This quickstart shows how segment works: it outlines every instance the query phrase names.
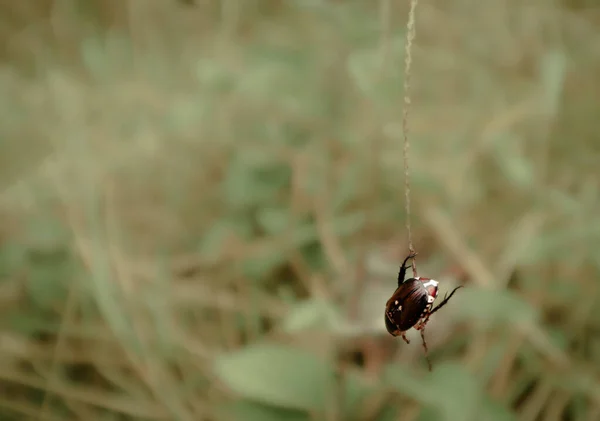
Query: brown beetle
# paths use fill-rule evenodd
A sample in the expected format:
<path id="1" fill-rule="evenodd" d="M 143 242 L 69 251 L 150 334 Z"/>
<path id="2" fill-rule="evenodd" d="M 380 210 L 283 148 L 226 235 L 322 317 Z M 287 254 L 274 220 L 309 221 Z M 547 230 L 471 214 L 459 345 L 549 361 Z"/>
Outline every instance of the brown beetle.
<path id="1" fill-rule="evenodd" d="M 401 336 L 406 343 L 410 343 L 404 332 L 413 327 L 420 331 L 423 342 L 423 346 L 427 356 L 427 347 L 424 336 L 424 329 L 432 314 L 433 314 L 446 304 L 452 296 L 461 286 L 456 287 L 449 296 L 445 296 L 441 303 L 434 308 L 432 308 L 434 302 L 437 297 L 438 289 L 438 282 L 433 279 L 421 277 L 414 277 L 405 280 L 406 270 L 411 266 L 406 263 L 415 257 L 417 253 L 411 253 L 403 262 L 398 275 L 398 286 L 394 293 L 386 303 L 385 316 L 385 323 L 387 331 L 393 336 Z"/>

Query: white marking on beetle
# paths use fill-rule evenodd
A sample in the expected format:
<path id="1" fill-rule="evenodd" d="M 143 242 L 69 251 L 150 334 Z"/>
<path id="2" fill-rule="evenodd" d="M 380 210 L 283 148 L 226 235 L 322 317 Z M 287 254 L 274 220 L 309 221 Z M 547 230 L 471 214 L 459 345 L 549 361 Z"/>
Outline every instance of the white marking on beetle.
<path id="1" fill-rule="evenodd" d="M 428 282 L 423 282 L 423 285 L 427 291 L 428 295 L 428 302 L 431 303 L 436 299 L 438 291 L 438 287 L 439 283 L 435 280 L 434 279 L 430 279 L 426 281 Z"/>
<path id="2" fill-rule="evenodd" d="M 397 305 L 398 305 L 398 300 L 395 300 L 394 304 Z"/>
<path id="3" fill-rule="evenodd" d="M 423 283 L 423 285 L 426 287 L 424 288 L 433 287 L 437 288 L 439 284 L 439 282 L 435 280 L 431 279 L 428 281 Z"/>

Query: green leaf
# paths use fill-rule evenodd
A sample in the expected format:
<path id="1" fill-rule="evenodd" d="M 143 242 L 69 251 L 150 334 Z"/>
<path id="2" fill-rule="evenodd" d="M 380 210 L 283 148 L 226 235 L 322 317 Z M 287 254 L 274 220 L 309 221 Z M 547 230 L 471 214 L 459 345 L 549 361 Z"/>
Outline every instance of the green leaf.
<path id="1" fill-rule="evenodd" d="M 282 420 L 293 421 L 308 421 L 309 417 L 307 413 L 300 411 L 281 408 L 271 406 L 249 401 L 241 400 L 236 402 L 229 404 L 220 411 L 224 414 L 224 419 L 228 419 L 232 421 L 278 421 Z"/>
<path id="2" fill-rule="evenodd" d="M 341 180 L 333 193 L 332 202 L 333 202 L 332 206 L 335 211 L 341 211 L 360 195 L 360 191 L 356 188 L 360 183 L 362 177 L 364 177 L 364 168 L 357 164 L 349 167 L 344 170 Z"/>
<path id="3" fill-rule="evenodd" d="M 291 409 L 304 410 L 323 410 L 329 400 L 328 396 L 333 383 L 334 375 L 333 366 L 309 353 L 291 347 L 280 345 L 255 345 L 234 353 L 218 357 L 215 363 L 216 374 L 222 382 L 234 392 L 244 398 L 267 404 Z"/>
<path id="4" fill-rule="evenodd" d="M 501 133 L 496 136 L 497 138 L 493 144 L 494 152 L 493 157 L 503 173 L 512 184 L 520 188 L 525 189 L 530 188 L 535 180 L 534 169 L 531 161 L 527 159 L 521 149 L 522 142 L 520 138 L 512 133 Z"/>
<path id="5" fill-rule="evenodd" d="M 481 411 L 479 415 L 478 419 L 489 421 L 516 421 L 517 419 L 515 415 L 505 406 L 499 403 L 494 401 L 490 398 L 486 396 L 482 399 Z"/>
<path id="6" fill-rule="evenodd" d="M 36 306 L 42 308 L 50 308 L 66 297 L 66 290 L 76 268 L 72 258 L 69 246 L 69 234 L 61 223 L 46 216 L 42 216 L 30 221 L 27 233 L 27 242 L 29 246 L 24 257 L 27 265 L 27 289 L 29 296 Z"/>
<path id="7" fill-rule="evenodd" d="M 279 266 L 285 263 L 287 257 L 284 250 L 272 250 L 267 254 L 259 257 L 249 258 L 240 262 L 242 273 L 248 278 L 256 281 L 265 280 L 269 273 Z"/>
<path id="8" fill-rule="evenodd" d="M 478 378 L 484 381 L 491 381 L 494 376 L 498 370 L 499 365 L 501 364 L 502 358 L 506 355 L 508 344 L 508 340 L 503 340 L 491 345 L 482 362 L 481 367 L 478 372 Z"/>
<path id="9" fill-rule="evenodd" d="M 461 366 L 454 364 L 437 365 L 431 376 L 429 390 L 426 401 L 433 406 L 437 406 L 444 419 L 451 421 L 462 419 L 468 420 L 474 418 L 482 393 L 482 389 L 474 377 Z"/>
<path id="10" fill-rule="evenodd" d="M 347 68 L 351 79 L 363 95 L 383 104 L 396 101 L 403 91 L 403 73 L 392 72 L 388 69 L 396 69 L 399 64 L 398 58 L 398 54 L 384 56 L 379 49 L 371 47 L 352 52 L 347 61 Z M 397 52 L 404 52 L 404 36 L 399 34 L 391 39 L 390 46 L 392 51 Z M 392 59 L 388 66 L 384 66 L 384 60 Z"/>
<path id="11" fill-rule="evenodd" d="M 563 330 L 551 327 L 548 327 L 547 330 L 549 339 L 554 346 L 559 349 L 565 352 L 569 352 L 570 340 L 566 332 Z"/>
<path id="12" fill-rule="evenodd" d="M 560 103 L 561 96 L 563 91 L 567 65 L 567 58 L 564 52 L 557 50 L 547 52 L 542 56 L 540 64 L 540 80 L 544 95 L 542 103 L 545 112 L 552 115 L 557 113 Z"/>
<path id="13" fill-rule="evenodd" d="M 263 206 L 267 203 L 271 202 L 278 192 L 288 185 L 292 171 L 287 166 L 273 162 L 272 156 L 261 151 L 247 152 L 236 154 L 230 163 L 228 172 L 222 183 L 222 190 L 227 205 L 235 209 L 242 209 L 254 206 Z"/>
<path id="14" fill-rule="evenodd" d="M 419 377 L 407 366 L 395 363 L 387 366 L 384 372 L 384 382 L 389 385 L 397 391 L 404 395 L 412 398 L 423 403 L 423 397 L 428 394 L 428 384 L 423 378 Z"/>
<path id="15" fill-rule="evenodd" d="M 213 222 L 204 232 L 198 246 L 198 250 L 203 259 L 207 261 L 213 260 L 217 260 L 221 257 L 228 238 L 234 236 L 238 238 L 247 239 L 252 238 L 253 232 L 252 222 L 249 217 L 239 216 L 233 216 Z"/>
<path id="16" fill-rule="evenodd" d="M 55 251 L 31 253 L 35 258 L 31 257 L 28 272 L 28 279 L 27 288 L 30 297 L 35 304 L 41 308 L 49 308 L 66 297 L 66 291 L 68 283 L 73 274 L 74 266 L 66 249 L 60 249 Z"/>
<path id="17" fill-rule="evenodd" d="M 365 408 L 365 400 L 371 396 L 387 392 L 387 390 L 383 390 L 382 386 L 379 382 L 375 382 L 362 376 L 361 372 L 355 371 L 348 371 L 345 379 L 344 390 L 344 415 L 343 419 L 352 419 Z"/>
<path id="18" fill-rule="evenodd" d="M 508 324 L 513 323 L 524 324 L 536 322 L 538 314 L 535 308 L 516 294 L 505 290 L 499 291 L 480 288 L 466 288 L 459 291 L 456 296 L 462 305 L 455 305 L 458 318 L 474 321 L 484 324 Z"/>
<path id="19" fill-rule="evenodd" d="M 380 411 L 380 414 L 376 421 L 395 421 L 399 419 L 398 414 L 398 410 L 396 406 L 388 404 Z"/>
<path id="20" fill-rule="evenodd" d="M 235 75 L 232 74 L 227 67 L 214 60 L 200 60 L 196 65 L 195 72 L 195 76 L 205 92 L 214 93 L 222 93 L 229 92 L 235 88 L 236 84 Z"/>
<path id="21" fill-rule="evenodd" d="M 387 367 L 384 377 L 386 382 L 397 391 L 416 400 L 429 407 L 437 409 L 442 419 L 450 421 L 461 419 L 467 420 L 472 419 L 477 410 L 477 405 L 481 398 L 481 387 L 473 376 L 460 366 L 453 364 L 446 364 L 436 366 L 430 376 L 418 378 L 405 367 L 395 364 Z"/>
<path id="22" fill-rule="evenodd" d="M 311 299 L 298 304 L 289 312 L 283 322 L 283 327 L 287 332 L 292 333 L 308 329 L 318 328 L 333 331 L 340 329 L 343 323 L 341 316 L 338 311 L 332 303 L 324 300 L 316 299 Z"/>
<path id="23" fill-rule="evenodd" d="M 34 308 L 26 311 L 22 310 L 18 310 L 4 317 L 4 321 L 6 325 L 10 329 L 23 334 L 39 334 L 40 332 L 54 334 L 59 331 L 60 323 L 57 321 L 49 317 L 47 312 L 45 312 Z"/>
<path id="24" fill-rule="evenodd" d="M 263 228 L 267 234 L 274 235 L 281 233 L 288 228 L 289 220 L 289 212 L 286 208 L 278 207 L 265 207 L 260 209 L 259 209 L 257 217 L 261 228 Z"/>
<path id="25" fill-rule="evenodd" d="M 5 242 L 0 248 L 0 282 L 8 280 L 14 272 L 22 268 L 26 260 L 26 248 L 24 245 L 12 242 Z"/>
<path id="26" fill-rule="evenodd" d="M 377 51 L 372 49 L 352 53 L 349 58 L 347 64 L 349 73 L 356 85 L 362 92 L 365 96 L 372 96 L 374 92 L 375 78 L 379 65 L 378 55 Z"/>
<path id="27" fill-rule="evenodd" d="M 426 407 L 426 406 L 421 408 L 417 421 L 439 421 L 440 417 L 438 412 L 436 408 L 430 407 Z"/>

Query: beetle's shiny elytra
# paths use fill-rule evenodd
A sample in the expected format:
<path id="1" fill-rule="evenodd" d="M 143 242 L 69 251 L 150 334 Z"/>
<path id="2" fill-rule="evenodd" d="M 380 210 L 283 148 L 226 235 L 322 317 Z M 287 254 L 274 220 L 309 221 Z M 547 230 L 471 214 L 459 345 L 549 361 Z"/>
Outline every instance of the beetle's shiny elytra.
<path id="1" fill-rule="evenodd" d="M 417 277 L 406 280 L 402 285 L 397 288 L 395 292 L 386 304 L 386 325 L 389 333 L 395 336 L 400 335 L 402 331 L 407 331 L 421 321 L 430 310 L 438 291 L 438 282 L 431 279 Z"/>
<path id="2" fill-rule="evenodd" d="M 412 253 L 404 260 L 399 272 L 397 289 L 386 304 L 385 315 L 385 323 L 387 331 L 393 336 L 401 336 L 407 344 L 409 342 L 404 333 L 411 328 L 422 331 L 425 327 L 431 315 L 445 304 L 459 287 L 458 287 L 433 310 L 432 307 L 438 293 L 438 282 L 433 279 L 421 277 L 410 278 L 405 280 L 406 270 L 411 266 L 406 266 L 407 261 L 414 258 L 416 254 Z"/>

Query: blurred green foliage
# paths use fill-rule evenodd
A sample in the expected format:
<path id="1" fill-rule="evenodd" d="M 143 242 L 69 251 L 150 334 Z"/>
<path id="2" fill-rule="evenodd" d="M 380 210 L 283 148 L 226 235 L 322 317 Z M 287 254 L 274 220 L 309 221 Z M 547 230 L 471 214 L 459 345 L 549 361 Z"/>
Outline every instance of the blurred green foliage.
<path id="1" fill-rule="evenodd" d="M 600 89 L 600 38 L 594 2 L 549 0 L 468 2 L 463 0 L 422 1 L 417 10 L 409 123 L 413 224 L 420 274 L 438 279 L 443 293 L 464 283 L 445 309 L 434 316 L 426 332 L 434 371 L 428 373 L 417 333 L 409 345 L 386 334 L 382 313 L 406 250 L 403 171 L 404 41 L 408 2 L 347 0 L 279 1 L 46 0 L 0 4 L 0 302 L 0 419 L 5 420 L 391 420 L 591 421 L 600 418 L 599 264 L 600 236 L 597 119 Z"/>

